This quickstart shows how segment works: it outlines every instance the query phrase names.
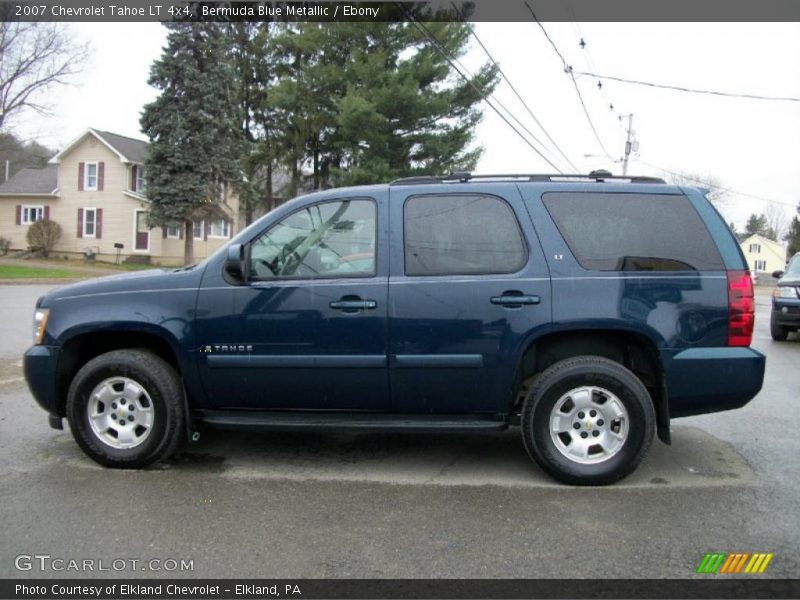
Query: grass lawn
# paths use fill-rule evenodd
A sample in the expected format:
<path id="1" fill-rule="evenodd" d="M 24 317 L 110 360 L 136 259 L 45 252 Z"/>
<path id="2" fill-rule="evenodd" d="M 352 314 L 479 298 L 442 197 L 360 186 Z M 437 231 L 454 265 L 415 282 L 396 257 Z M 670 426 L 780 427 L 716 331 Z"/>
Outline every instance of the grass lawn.
<path id="1" fill-rule="evenodd" d="M 45 268 L 11 265 L 0 265 L 0 279 L 66 279 L 87 277 L 87 273 L 81 273 L 61 268 Z"/>

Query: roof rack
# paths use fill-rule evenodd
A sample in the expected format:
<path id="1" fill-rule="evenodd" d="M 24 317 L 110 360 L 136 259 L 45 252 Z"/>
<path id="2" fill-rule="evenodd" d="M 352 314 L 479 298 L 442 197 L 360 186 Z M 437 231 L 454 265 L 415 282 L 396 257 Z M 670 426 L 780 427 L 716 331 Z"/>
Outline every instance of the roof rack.
<path id="1" fill-rule="evenodd" d="M 392 181 L 390 185 L 405 185 L 451 183 L 465 183 L 475 180 L 521 180 L 531 182 L 546 182 L 593 181 L 597 182 L 614 181 L 637 183 L 665 184 L 666 182 L 661 178 L 645 176 L 616 176 L 607 171 L 593 171 L 588 174 L 474 174 L 467 172 L 454 172 L 448 175 L 436 176 L 420 176 L 403 178 Z"/>

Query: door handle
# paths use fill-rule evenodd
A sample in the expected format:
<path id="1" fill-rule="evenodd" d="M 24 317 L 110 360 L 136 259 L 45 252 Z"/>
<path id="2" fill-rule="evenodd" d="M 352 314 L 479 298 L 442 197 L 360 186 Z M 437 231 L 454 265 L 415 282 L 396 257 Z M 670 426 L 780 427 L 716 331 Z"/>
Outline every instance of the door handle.
<path id="1" fill-rule="evenodd" d="M 500 305 L 506 307 L 518 307 L 524 305 L 533 305 L 540 304 L 541 300 L 540 296 L 536 295 L 508 294 L 504 294 L 499 296 L 494 296 L 489 299 L 492 304 Z"/>
<path id="2" fill-rule="evenodd" d="M 329 304 L 330 308 L 338 310 L 350 311 L 366 309 L 375 309 L 377 306 L 377 302 L 373 300 L 365 300 L 359 299 L 357 300 L 345 300 L 331 301 Z"/>

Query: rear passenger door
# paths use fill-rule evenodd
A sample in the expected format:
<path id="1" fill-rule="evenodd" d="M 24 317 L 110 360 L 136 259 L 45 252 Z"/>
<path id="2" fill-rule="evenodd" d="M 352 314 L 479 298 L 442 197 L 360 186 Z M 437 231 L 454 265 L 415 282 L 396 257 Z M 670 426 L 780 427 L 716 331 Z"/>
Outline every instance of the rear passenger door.
<path id="1" fill-rule="evenodd" d="M 389 297 L 389 356 L 392 411 L 403 413 L 492 413 L 505 411 L 512 398 L 515 368 L 527 341 L 551 328 L 550 275 L 530 219 L 519 218 L 527 214 L 515 185 L 467 183 L 407 187 L 396 185 L 390 190 L 391 230 Z"/>

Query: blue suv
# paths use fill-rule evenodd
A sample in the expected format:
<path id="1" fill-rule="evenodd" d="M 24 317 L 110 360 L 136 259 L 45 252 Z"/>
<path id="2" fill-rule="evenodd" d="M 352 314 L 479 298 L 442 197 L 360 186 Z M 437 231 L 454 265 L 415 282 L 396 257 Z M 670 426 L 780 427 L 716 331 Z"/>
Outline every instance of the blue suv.
<path id="1" fill-rule="evenodd" d="M 785 341 L 790 331 L 800 331 L 800 253 L 796 253 L 787 264 L 785 271 L 776 271 L 772 273 L 773 277 L 779 279 L 773 294 L 770 328 L 772 338 L 776 341 Z"/>
<path id="2" fill-rule="evenodd" d="M 646 177 L 516 175 L 484 176 L 461 174 L 403 179 L 390 184 L 327 190 L 291 200 L 246 228 L 215 254 L 196 266 L 106 277 L 59 288 L 40 298 L 35 309 L 35 345 L 26 352 L 24 366 L 30 390 L 58 429 L 66 416 L 76 441 L 89 457 L 108 467 L 139 468 L 170 456 L 204 427 L 267 430 L 486 432 L 519 426 L 526 451 L 549 475 L 569 484 L 607 484 L 625 477 L 642 461 L 655 435 L 668 444 L 672 418 L 742 407 L 761 390 L 766 358 L 750 347 L 754 318 L 753 285 L 737 241 L 700 189 L 677 187 Z"/>

